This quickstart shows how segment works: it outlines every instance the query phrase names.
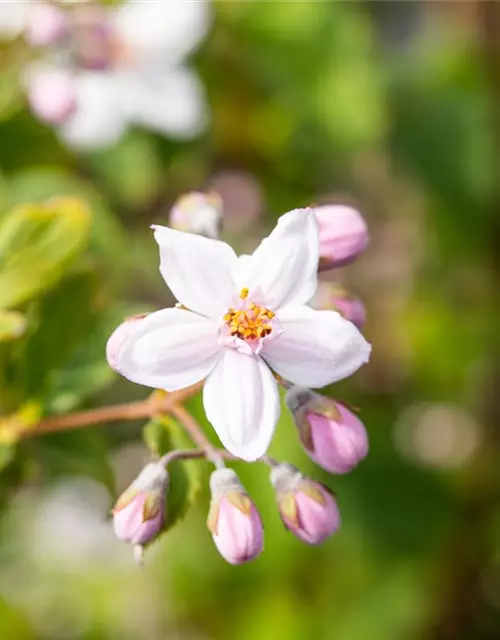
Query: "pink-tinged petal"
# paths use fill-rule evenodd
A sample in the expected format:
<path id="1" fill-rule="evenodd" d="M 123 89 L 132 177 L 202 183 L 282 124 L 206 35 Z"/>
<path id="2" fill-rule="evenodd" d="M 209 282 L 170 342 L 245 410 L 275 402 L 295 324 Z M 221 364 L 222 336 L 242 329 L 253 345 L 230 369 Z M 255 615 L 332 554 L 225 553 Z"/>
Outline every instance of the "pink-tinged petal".
<path id="1" fill-rule="evenodd" d="M 161 226 L 154 226 L 154 236 L 160 248 L 160 272 L 174 295 L 185 307 L 205 316 L 222 320 L 223 314 L 227 311 L 234 288 L 231 271 L 238 259 L 231 247 L 223 242 L 175 230 Z"/>
<path id="2" fill-rule="evenodd" d="M 86 149 L 101 148 L 116 143 L 124 132 L 128 124 L 127 116 L 123 107 L 123 96 L 127 89 L 126 77 L 119 74 L 105 72 L 87 71 L 80 73 L 74 77 L 77 105 L 77 109 L 71 118 L 64 122 L 60 130 L 61 136 L 72 147 Z"/>
<path id="3" fill-rule="evenodd" d="M 127 112 L 131 120 L 148 128 L 177 139 L 190 139 L 202 133 L 208 123 L 208 110 L 203 87 L 197 76 L 191 70 L 183 68 L 166 69 L 145 68 L 130 76 L 130 91 L 124 98 Z"/>
<path id="4" fill-rule="evenodd" d="M 243 512 L 232 504 L 224 496 L 220 499 L 218 515 L 217 533 L 213 535 L 214 542 L 218 550 L 227 562 L 237 565 L 250 561 L 259 555 L 263 548 L 263 530 L 259 514 L 253 503 L 248 514 Z"/>
<path id="5" fill-rule="evenodd" d="M 116 371 L 118 363 L 118 355 L 120 350 L 128 338 L 137 326 L 137 323 L 144 319 L 147 314 L 144 314 L 126 319 L 126 320 L 115 329 L 109 338 L 106 345 L 106 356 L 109 366 Z"/>
<path id="6" fill-rule="evenodd" d="M 163 63 L 172 64 L 178 62 L 187 54 L 197 47 L 206 34 L 211 23 L 211 7 L 208 0 L 187 1 L 183 0 L 153 1 L 135 0 L 128 0 L 116 8 L 113 17 L 113 27 L 118 31 L 118 35 L 127 43 L 137 58 L 142 59 L 146 57 Z"/>
<path id="7" fill-rule="evenodd" d="M 264 362 L 257 356 L 244 354 L 230 348 L 225 348 L 216 367 L 209 376 L 204 386 L 204 405 L 207 417 L 213 426 L 225 448 L 236 456 L 249 461 L 255 460 L 265 453 L 271 441 L 280 410 L 277 385 L 272 373 Z"/>
<path id="8" fill-rule="evenodd" d="M 283 331 L 276 340 L 267 342 L 262 356 L 275 371 L 286 380 L 294 384 L 307 387 L 322 387 L 352 375 L 358 369 L 369 360 L 371 347 L 356 327 L 335 311 L 317 311 L 305 306 L 280 311 L 279 317 Z"/>
<path id="9" fill-rule="evenodd" d="M 172 391 L 186 387 L 199 381 L 206 377 L 215 365 L 220 348 L 217 342 L 217 325 L 207 319 L 185 310 L 174 308 L 159 311 L 151 314 L 139 322 L 115 355 L 116 370 L 125 377 L 133 382 L 150 387 Z"/>
<path id="10" fill-rule="evenodd" d="M 322 270 L 338 267 L 350 262 L 369 245 L 369 237 L 367 225 L 361 214 L 351 207 L 343 205 L 326 205 L 313 208 L 319 224 L 320 250 L 320 266 Z"/>
<path id="11" fill-rule="evenodd" d="M 250 258 L 239 264 L 235 272 L 238 278 L 237 284 L 238 288 L 247 287 L 251 292 L 258 288 L 263 293 L 265 306 L 274 311 L 291 304 L 303 304 L 309 301 L 316 290 L 319 253 L 319 236 L 316 218 L 311 209 L 298 209 L 281 216 L 275 228 L 269 236 L 265 238 Z"/>
<path id="12" fill-rule="evenodd" d="M 48 69 L 35 70 L 29 74 L 28 85 L 28 98 L 31 110 L 39 119 L 51 124 L 60 124 L 65 122 L 74 114 L 78 107 L 77 100 L 77 93 L 73 76 L 62 69 Z"/>
<path id="13" fill-rule="evenodd" d="M 309 544 L 320 544 L 327 538 L 335 533 L 340 526 L 340 515 L 337 503 L 333 497 L 319 484 L 311 482 L 321 494 L 323 500 L 319 502 L 299 489 L 296 491 L 295 496 L 299 526 L 291 529 L 300 539 Z"/>
<path id="14" fill-rule="evenodd" d="M 308 450 L 310 457 L 318 464 L 331 473 L 342 474 L 347 473 L 355 467 L 368 453 L 368 438 L 366 430 L 359 418 L 340 403 L 334 403 L 339 414 L 339 419 L 334 419 L 325 415 L 314 413 L 307 413 L 307 419 L 311 430 L 312 450 Z"/>

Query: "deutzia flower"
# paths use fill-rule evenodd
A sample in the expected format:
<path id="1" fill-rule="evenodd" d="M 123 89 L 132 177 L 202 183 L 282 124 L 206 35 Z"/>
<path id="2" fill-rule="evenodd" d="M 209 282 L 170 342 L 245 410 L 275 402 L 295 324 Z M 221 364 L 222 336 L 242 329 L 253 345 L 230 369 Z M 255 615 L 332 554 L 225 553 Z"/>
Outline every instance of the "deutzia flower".
<path id="1" fill-rule="evenodd" d="M 223 445 L 233 454 L 248 461 L 255 460 L 265 453 L 271 440 L 280 411 L 277 383 L 272 371 L 294 384 L 309 387 L 322 387 L 351 375 L 369 359 L 370 347 L 356 327 L 333 310 L 317 311 L 306 305 L 316 290 L 319 253 L 318 226 L 313 211 L 299 208 L 282 216 L 273 232 L 264 240 L 252 255 L 237 256 L 231 247 L 223 242 L 159 226 L 153 227 L 155 238 L 160 248 L 160 272 L 181 306 L 157 311 L 138 321 L 115 355 L 116 370 L 133 382 L 170 391 L 180 389 L 206 378 L 203 394 L 204 408 Z"/>
<path id="2" fill-rule="evenodd" d="M 4 23 L 4 31 L 14 34 L 24 20 L 25 37 L 33 44 L 46 43 L 35 48 L 43 53 L 37 61 L 25 70 L 28 98 L 34 95 L 31 86 L 40 74 L 50 77 L 62 73 L 71 78 L 77 107 L 62 121 L 58 118 L 52 121 L 65 141 L 72 146 L 80 148 L 96 148 L 115 143 L 131 124 L 137 124 L 164 134 L 181 139 L 193 137 L 203 130 L 207 121 L 207 110 L 203 89 L 196 75 L 185 66 L 184 60 L 202 41 L 210 25 L 211 15 L 209 0 L 186 1 L 182 0 L 155 1 L 127 0 L 114 7 L 107 7 L 94 2 L 76 2 L 52 5 L 28 0 L 12 0 L 12 11 L 6 12 L 0 6 L 0 26 Z M 53 32 L 45 22 L 47 16 L 41 11 L 44 5 L 58 11 L 67 22 L 65 28 Z M 48 113 L 38 92 L 37 101 L 31 105 L 35 114 Z"/>

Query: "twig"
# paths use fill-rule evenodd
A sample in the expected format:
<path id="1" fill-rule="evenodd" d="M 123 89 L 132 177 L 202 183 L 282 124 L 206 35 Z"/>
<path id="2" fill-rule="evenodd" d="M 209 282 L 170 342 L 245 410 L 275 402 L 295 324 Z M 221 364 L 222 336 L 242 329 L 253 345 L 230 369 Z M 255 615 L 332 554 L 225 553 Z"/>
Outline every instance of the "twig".
<path id="1" fill-rule="evenodd" d="M 224 466 L 223 457 L 215 446 L 209 441 L 200 425 L 182 405 L 175 404 L 169 408 L 169 412 L 178 419 L 195 444 L 206 453 L 207 459 L 211 461 L 216 467 L 220 468 Z"/>
<path id="2" fill-rule="evenodd" d="M 170 393 L 160 401 L 151 402 L 150 398 L 142 401 L 111 406 L 85 411 L 76 412 L 60 416 L 52 416 L 41 420 L 36 426 L 25 429 L 21 435 L 24 439 L 50 433 L 82 428 L 99 424 L 147 418 L 156 412 L 169 412 L 174 405 L 179 406 L 178 403 L 182 402 L 196 393 L 201 389 L 202 383 L 198 383 L 184 389 Z"/>

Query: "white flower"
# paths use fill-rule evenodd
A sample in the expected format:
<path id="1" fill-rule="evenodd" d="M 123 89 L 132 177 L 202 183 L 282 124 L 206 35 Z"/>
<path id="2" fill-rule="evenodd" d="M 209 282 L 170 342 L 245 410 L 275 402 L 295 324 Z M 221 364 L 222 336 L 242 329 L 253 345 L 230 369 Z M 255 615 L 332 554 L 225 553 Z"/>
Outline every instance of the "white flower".
<path id="1" fill-rule="evenodd" d="M 138 124 L 167 135 L 181 139 L 193 137 L 203 131 L 208 120 L 206 103 L 203 88 L 196 75 L 183 64 L 185 58 L 199 45 L 209 28 L 211 17 L 209 0 L 186 1 L 182 0 L 155 1 L 127 0 L 116 7 L 104 7 L 90 2 L 82 6 L 75 2 L 71 10 L 71 26 L 68 38 L 48 49 L 46 62 L 51 65 L 64 63 L 64 72 L 71 74 L 79 108 L 58 128 L 62 137 L 70 145 L 78 148 L 97 148 L 115 143 L 131 124 Z"/>
<path id="2" fill-rule="evenodd" d="M 319 246 L 317 222 L 313 213 L 308 209 L 291 211 L 280 218 L 276 227 L 251 256 L 245 255 L 238 258 L 231 247 L 223 242 L 158 226 L 153 229 L 160 248 L 160 272 L 183 308 L 170 308 L 153 313 L 137 323 L 116 354 L 117 370 L 131 381 L 148 386 L 173 391 L 206 379 L 203 398 L 206 414 L 224 446 L 235 455 L 246 460 L 255 460 L 267 451 L 279 414 L 279 400 L 276 380 L 271 370 L 294 384 L 309 387 L 322 387 L 350 375 L 369 359 L 370 347 L 356 327 L 334 311 L 316 311 L 305 305 L 316 290 Z"/>
<path id="3" fill-rule="evenodd" d="M 12 0 L 0 3 L 0 39 L 9 39 L 20 35 L 26 25 L 29 14 L 32 8 L 32 3 L 28 0 Z"/>

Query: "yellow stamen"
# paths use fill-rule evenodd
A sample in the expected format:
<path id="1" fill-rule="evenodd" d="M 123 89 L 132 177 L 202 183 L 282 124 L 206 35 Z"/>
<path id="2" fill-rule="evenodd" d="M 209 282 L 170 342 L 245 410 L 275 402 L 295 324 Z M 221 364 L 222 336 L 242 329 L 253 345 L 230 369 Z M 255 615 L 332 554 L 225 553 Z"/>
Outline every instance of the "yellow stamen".
<path id="1" fill-rule="evenodd" d="M 273 328 L 270 322 L 275 316 L 274 312 L 251 301 L 247 301 L 244 307 L 237 310 L 231 307 L 223 317 L 224 322 L 227 324 L 230 335 L 237 337 L 243 340 L 254 340 L 264 338 L 272 333 Z M 246 300 L 250 290 L 246 287 L 241 289 L 239 296 L 241 300 Z"/>

